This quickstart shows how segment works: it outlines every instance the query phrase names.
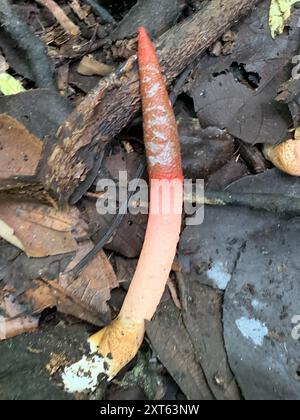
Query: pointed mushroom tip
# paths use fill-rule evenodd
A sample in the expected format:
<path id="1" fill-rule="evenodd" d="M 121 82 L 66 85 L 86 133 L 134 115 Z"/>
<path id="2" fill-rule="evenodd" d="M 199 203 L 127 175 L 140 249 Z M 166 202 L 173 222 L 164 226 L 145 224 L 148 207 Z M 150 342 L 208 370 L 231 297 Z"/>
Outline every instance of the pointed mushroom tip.
<path id="1" fill-rule="evenodd" d="M 152 49 L 152 42 L 145 27 L 144 28 L 143 26 L 139 28 L 138 33 L 138 40 L 139 48 L 148 49 Z"/>
<path id="2" fill-rule="evenodd" d="M 155 48 L 144 26 L 139 28 L 138 43 L 138 49 L 139 63 L 142 65 L 148 64 L 151 62 L 156 64 L 157 60 L 157 58 Z"/>
<path id="3" fill-rule="evenodd" d="M 142 26 L 138 28 L 138 34 L 140 42 L 143 38 L 148 38 L 148 34 L 145 28 L 145 27 Z"/>

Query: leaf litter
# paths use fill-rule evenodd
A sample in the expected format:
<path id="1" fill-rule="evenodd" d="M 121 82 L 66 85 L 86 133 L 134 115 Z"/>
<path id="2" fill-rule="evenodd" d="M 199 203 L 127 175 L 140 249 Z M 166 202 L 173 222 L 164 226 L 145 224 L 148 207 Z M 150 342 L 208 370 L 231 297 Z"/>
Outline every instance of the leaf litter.
<path id="1" fill-rule="evenodd" d="M 157 313 L 147 328 L 148 339 L 138 357 L 124 377 L 123 384 L 100 385 L 96 393 L 101 398 L 108 396 L 145 393 L 147 397 L 163 399 L 173 385 L 176 399 L 181 391 L 189 399 L 237 400 L 242 398 L 287 399 L 299 396 L 297 342 L 290 338 L 290 320 L 297 311 L 297 258 L 298 218 L 288 212 L 276 213 L 276 200 L 281 195 L 292 208 L 299 197 L 299 180 L 282 174 L 265 161 L 258 144 L 279 142 L 291 137 L 290 130 L 299 126 L 298 82 L 291 78 L 292 60 L 298 53 L 298 8 L 291 9 L 292 1 L 262 2 L 228 31 L 198 59 L 177 93 L 176 109 L 182 145 L 183 164 L 186 178 L 204 178 L 207 192 L 225 192 L 240 197 L 240 204 L 221 207 L 205 206 L 205 219 L 201 226 L 192 227 L 184 225 L 173 275 Z M 1 398 L 19 398 L 11 384 L 19 381 L 13 373 L 9 382 L 5 377 L 13 365 L 38 365 L 29 372 L 24 371 L 25 381 L 36 385 L 23 388 L 20 396 L 30 399 L 40 386 L 39 397 L 50 387 L 54 398 L 71 398 L 59 388 L 59 374 L 63 367 L 74 362 L 81 353 L 76 351 L 95 327 L 107 325 L 118 312 L 130 283 L 143 242 L 147 216 L 125 216 L 104 248 L 74 277 L 71 270 L 89 253 L 114 223 L 114 218 L 97 214 L 95 206 L 97 180 L 107 177 L 115 181 L 119 170 L 126 170 L 133 179 L 143 155 L 140 122 L 138 118 L 106 149 L 89 189 L 77 205 L 59 211 L 54 207 L 31 200 L 1 198 L 0 207 L 0 257 L 0 362 Z M 0 47 L 10 67 L 4 69 L 18 78 L 28 91 L 12 96 L 0 96 L 0 155 L 1 179 L 33 178 L 38 182 L 42 150 L 55 142 L 56 132 L 72 110 L 99 81 L 99 77 L 78 75 L 78 64 L 92 52 L 94 61 L 113 69 L 125 57 L 135 52 L 134 19 L 147 26 L 156 37 L 181 19 L 206 6 L 204 2 L 170 2 L 170 14 L 161 13 L 158 21 L 144 14 L 156 1 L 128 3 L 127 14 L 118 9 L 113 12 L 120 21 L 105 22 L 88 6 L 76 1 L 68 2 L 67 15 L 80 26 L 81 36 L 75 40 L 59 28 L 51 15 L 39 7 L 31 10 L 28 18 L 26 6 L 18 4 L 18 14 L 22 12 L 37 34 L 47 45 L 49 55 L 57 69 L 60 94 L 52 89 L 35 89 L 35 76 L 26 59 L 1 31 Z M 255 203 L 266 197 L 270 200 L 270 211 L 248 209 L 241 201 L 249 193 Z M 153 350 L 173 380 L 162 370 L 150 371 Z M 17 352 L 8 352 L 12 342 Z M 25 332 L 30 334 L 8 339 Z M 285 359 L 283 347 L 290 357 Z"/>

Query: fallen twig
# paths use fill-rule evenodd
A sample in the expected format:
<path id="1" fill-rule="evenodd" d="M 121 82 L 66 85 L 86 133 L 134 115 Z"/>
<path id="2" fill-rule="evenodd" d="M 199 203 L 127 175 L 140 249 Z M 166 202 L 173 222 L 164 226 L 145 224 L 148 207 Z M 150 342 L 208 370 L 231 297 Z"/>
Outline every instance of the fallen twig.
<path id="1" fill-rule="evenodd" d="M 71 270 L 67 274 L 71 276 L 76 277 L 84 268 L 103 248 L 106 245 L 120 225 L 123 219 L 125 214 L 128 207 L 128 203 L 134 193 L 132 191 L 128 196 L 127 202 L 125 203 L 117 214 L 112 221 L 110 226 L 105 235 L 101 238 L 90 252 Z M 145 164 L 141 163 L 138 168 L 135 178 L 140 178 L 143 174 L 145 170 Z M 90 235 L 93 236 L 97 231 Z"/>
<path id="2" fill-rule="evenodd" d="M 79 65 L 77 70 L 79 74 L 87 76 L 91 76 L 96 75 L 104 77 L 110 74 L 114 71 L 114 67 L 106 64 L 94 59 L 94 58 L 90 56 L 87 56 L 83 57 Z"/>
<path id="3" fill-rule="evenodd" d="M 272 212 L 270 213 L 284 214 L 294 216 L 300 216 L 300 198 L 275 194 L 249 193 L 214 192 L 206 192 L 204 198 L 203 196 L 189 195 L 185 195 L 184 200 L 187 203 L 191 203 L 199 205 L 220 206 L 220 207 L 227 206 L 233 206 L 242 207 L 254 210 Z"/>
<path id="4" fill-rule="evenodd" d="M 72 22 L 65 13 L 56 3 L 54 0 L 36 0 L 37 2 L 48 9 L 54 16 L 60 24 L 65 30 L 66 32 L 72 36 L 76 36 L 79 35 L 80 31 L 79 27 Z"/>
<path id="5" fill-rule="evenodd" d="M 0 317 L 0 341 L 15 337 L 16 336 L 21 334 L 36 331 L 39 325 L 39 319 L 32 317 L 28 315 L 24 315 L 14 318 L 6 318 Z"/>
<path id="6" fill-rule="evenodd" d="M 29 62 L 35 82 L 38 87 L 51 88 L 55 88 L 53 76 L 48 58 L 46 52 L 46 46 L 36 37 L 34 35 L 30 29 L 18 16 L 8 0 L 0 0 L 0 23 L 13 40 L 17 43 L 18 47 L 25 53 L 28 58 Z"/>
<path id="7" fill-rule="evenodd" d="M 114 24 L 112 23 L 116 23 L 116 22 L 112 15 L 103 7 L 97 2 L 94 0 L 83 0 L 91 6 L 94 11 L 104 22 Z"/>
<path id="8" fill-rule="evenodd" d="M 0 309 L 5 312 L 5 316 L 0 316 L 0 341 L 3 340 L 14 337 L 20 334 L 27 332 L 31 332 L 37 329 L 39 324 L 39 317 L 34 317 L 25 313 L 24 312 L 24 307 L 18 303 L 17 304 L 16 298 L 10 291 L 6 290 L 1 290 L 0 297 Z"/>

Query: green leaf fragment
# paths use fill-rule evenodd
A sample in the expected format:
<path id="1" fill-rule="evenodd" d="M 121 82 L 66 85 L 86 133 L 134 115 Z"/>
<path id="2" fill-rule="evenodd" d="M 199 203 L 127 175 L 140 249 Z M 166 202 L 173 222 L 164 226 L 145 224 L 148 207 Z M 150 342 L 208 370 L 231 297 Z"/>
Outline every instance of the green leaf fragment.
<path id="1" fill-rule="evenodd" d="M 0 91 L 5 95 L 14 95 L 25 91 L 25 90 L 20 82 L 8 73 L 5 72 L 0 74 Z"/>
<path id="2" fill-rule="evenodd" d="M 278 35 L 282 34 L 284 30 L 285 25 L 291 15 L 291 9 L 293 5 L 299 1 L 297 0 L 272 0 L 271 3 L 269 21 L 272 37 L 274 38 Z"/>

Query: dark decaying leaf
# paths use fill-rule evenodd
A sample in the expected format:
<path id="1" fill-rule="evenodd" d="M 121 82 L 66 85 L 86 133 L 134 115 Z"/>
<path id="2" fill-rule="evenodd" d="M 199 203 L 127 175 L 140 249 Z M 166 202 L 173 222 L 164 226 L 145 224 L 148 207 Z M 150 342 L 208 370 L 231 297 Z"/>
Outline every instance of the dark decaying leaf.
<path id="1" fill-rule="evenodd" d="M 227 351 L 231 366 L 240 386 L 244 396 L 248 400 L 298 400 L 300 391 L 299 370 L 299 352 L 300 348 L 299 335 L 299 301 L 300 297 L 298 244 L 300 239 L 300 229 L 299 218 L 293 221 L 283 222 L 275 225 L 266 232 L 262 232 L 249 236 L 242 252 L 236 263 L 236 267 L 229 285 L 225 294 L 224 319 L 224 330 Z"/>
<path id="2" fill-rule="evenodd" d="M 37 89 L 10 96 L 0 96 L 0 112 L 8 115 L 14 118 L 25 126 L 30 133 L 34 135 L 39 139 L 42 140 L 47 136 L 54 138 L 58 128 L 68 116 L 72 109 L 70 103 L 56 92 L 49 89 Z"/>
<path id="3" fill-rule="evenodd" d="M 223 293 L 212 288 L 204 285 L 197 281 L 193 281 L 179 273 L 176 278 L 180 279 L 181 299 L 183 310 L 183 317 L 184 323 L 194 347 L 198 362 L 201 366 L 210 389 L 214 396 L 218 400 L 240 400 L 240 395 L 239 390 L 229 366 L 225 348 L 224 346 L 222 316 L 223 297 Z"/>
<path id="4" fill-rule="evenodd" d="M 74 397 L 70 394 L 65 393 L 62 388 L 57 385 L 55 375 L 50 381 L 49 376 L 49 371 L 46 367 L 53 361 L 55 355 L 62 360 L 65 360 L 64 364 L 69 364 L 80 358 L 82 354 L 82 343 L 85 343 L 89 335 L 85 324 L 67 325 L 61 321 L 57 325 L 51 326 L 48 323 L 41 327 L 38 331 L 31 334 L 25 334 L 11 340 L 7 340 L 0 343 L 0 376 L 1 380 L 0 395 L 0 400 L 16 400 L 20 399 L 29 400 L 35 399 L 40 400 L 44 399 L 49 400 L 73 399 Z"/>
<path id="5" fill-rule="evenodd" d="M 234 157 L 224 166 L 216 172 L 211 175 L 208 179 L 206 186 L 207 190 L 212 191 L 221 191 L 225 188 L 230 184 L 250 174 L 246 164 L 240 159 Z"/>
<path id="6" fill-rule="evenodd" d="M 74 257 L 75 253 L 49 257 L 45 258 L 29 258 L 17 248 L 3 241 L 0 244 L 0 280 L 6 284 L 10 284 L 16 291 L 16 295 L 22 294 L 24 292 L 32 286 L 32 279 L 41 278 L 51 280 L 58 278 L 60 272 L 64 272 L 72 257 Z"/>
<path id="7" fill-rule="evenodd" d="M 286 82 L 280 87 L 279 94 L 277 97 L 277 101 L 288 104 L 290 112 L 292 116 L 295 129 L 298 128 L 300 124 L 300 78 L 292 78 Z M 298 71 L 298 66 L 294 68 Z M 296 58 L 300 57 L 298 55 Z"/>
<path id="8" fill-rule="evenodd" d="M 123 287 L 126 291 L 128 289 L 135 272 L 138 260 L 136 259 L 130 259 L 124 258 L 120 256 L 115 256 L 116 275 L 118 280 L 119 285 Z"/>
<path id="9" fill-rule="evenodd" d="M 292 59 L 298 49 L 299 30 L 297 26 L 299 11 L 294 13 L 289 32 L 272 39 L 268 22 L 269 2 L 261 2 L 246 19 L 232 29 L 236 34 L 236 44 L 231 55 L 223 57 L 214 57 L 207 55 L 199 61 L 199 70 L 189 85 L 189 94 L 193 98 L 196 111 L 201 123 L 227 129 L 229 133 L 250 144 L 261 143 L 276 143 L 288 136 L 288 130 L 291 124 L 291 120 L 286 106 L 275 101 L 279 86 L 290 77 Z"/>
<path id="10" fill-rule="evenodd" d="M 234 139 L 224 131 L 217 128 L 210 127 L 206 129 L 202 129 L 197 119 L 187 118 L 181 119 L 179 121 L 179 131 L 181 143 L 181 150 L 185 177 L 191 179 L 199 179 L 206 178 L 211 174 L 226 164 L 232 157 L 234 153 Z"/>
<path id="11" fill-rule="evenodd" d="M 245 208 L 225 207 L 219 208 L 206 206 L 204 223 L 198 227 L 190 226 L 184 230 L 181 238 L 179 258 L 184 272 L 188 274 L 190 280 L 194 280 L 218 289 L 225 290 L 230 280 L 236 264 L 236 260 L 243 247 L 248 235 L 263 231 L 280 222 L 285 217 L 272 213 L 255 211 Z M 275 170 L 271 170 L 259 175 L 246 177 L 227 188 L 227 192 L 267 194 L 281 194 L 290 197 L 300 197 L 300 182 L 298 178 L 292 178 Z"/>
<path id="12" fill-rule="evenodd" d="M 173 303 L 168 293 L 166 293 L 153 320 L 147 324 L 147 334 L 160 360 L 177 383 L 188 399 L 201 400 L 209 400 L 213 399 L 202 370 L 196 358 L 195 353 L 190 337 L 184 326 L 180 311 L 176 307 Z"/>
<path id="13" fill-rule="evenodd" d="M 216 299 L 220 290 L 225 290 L 225 306 L 224 311 L 226 347 L 230 364 L 244 395 L 248 399 L 286 398 L 299 392 L 299 383 L 295 379 L 298 343 L 291 339 L 292 330 L 291 319 L 297 314 L 298 292 L 297 273 L 298 269 L 296 244 L 299 235 L 298 218 L 292 219 L 288 216 L 236 207 L 206 207 L 204 223 L 198 227 L 186 227 L 181 238 L 179 258 L 182 266 L 182 273 L 191 301 L 184 299 L 188 309 L 184 318 L 188 329 L 190 324 L 202 356 L 202 365 L 204 372 L 212 373 L 206 369 L 206 361 L 211 361 L 211 356 L 206 360 L 205 355 L 211 345 L 210 332 L 217 319 L 220 327 L 221 307 L 217 310 L 216 300 L 204 299 L 201 305 L 201 300 L 206 290 Z M 231 193 L 276 194 L 285 196 L 287 201 L 295 197 L 300 197 L 300 181 L 275 170 L 271 170 L 259 175 L 246 177 L 227 188 Z M 209 318 L 207 324 L 209 332 L 205 334 L 206 326 L 201 324 L 205 317 Z M 198 316 L 202 309 L 205 315 L 199 320 Z M 192 317 L 193 311 L 197 316 L 197 323 Z M 219 336 L 215 331 L 214 339 Z M 266 387 L 266 376 L 267 382 L 271 385 Z"/>
<path id="14" fill-rule="evenodd" d="M 270 162 L 267 161 L 264 156 L 262 152 L 257 146 L 253 146 L 244 142 L 237 140 L 238 150 L 242 157 L 254 174 L 256 174 L 261 173 L 270 168 Z"/>

